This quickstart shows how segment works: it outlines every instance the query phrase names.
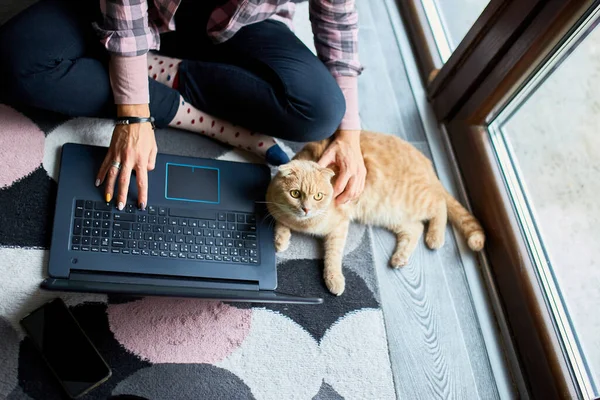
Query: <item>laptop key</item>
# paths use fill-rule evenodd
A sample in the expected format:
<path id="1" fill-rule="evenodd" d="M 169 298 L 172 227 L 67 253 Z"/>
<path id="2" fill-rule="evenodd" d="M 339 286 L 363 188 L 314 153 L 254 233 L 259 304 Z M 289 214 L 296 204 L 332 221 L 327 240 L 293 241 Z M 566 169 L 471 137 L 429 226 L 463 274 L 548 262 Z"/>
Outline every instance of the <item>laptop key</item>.
<path id="1" fill-rule="evenodd" d="M 91 227 L 92 223 L 91 219 L 84 219 L 83 222 L 83 226 L 86 227 Z"/>
<path id="2" fill-rule="evenodd" d="M 188 259 L 195 259 L 196 255 L 191 253 L 188 253 L 187 256 Z"/>
<path id="3" fill-rule="evenodd" d="M 223 256 L 223 261 L 228 262 L 229 262 L 233 259 L 229 256 Z"/>
<path id="4" fill-rule="evenodd" d="M 83 228 L 82 233 L 82 235 L 86 236 L 90 236 L 91 234 L 91 229 L 89 228 Z"/>
<path id="5" fill-rule="evenodd" d="M 223 230 L 227 230 L 227 223 L 225 222 L 219 222 L 218 225 L 218 229 Z"/>
<path id="6" fill-rule="evenodd" d="M 175 252 L 169 252 L 169 257 L 172 258 L 177 258 L 177 253 Z"/>
<path id="7" fill-rule="evenodd" d="M 232 235 L 234 239 L 238 240 L 242 238 L 241 232 L 233 232 Z"/>
<path id="8" fill-rule="evenodd" d="M 142 251 L 141 249 L 141 254 L 146 256 L 150 255 L 150 252 L 148 250 L 144 249 Z"/>
<path id="9" fill-rule="evenodd" d="M 240 223 L 245 223 L 245 218 L 243 214 L 238 214 L 237 217 L 237 222 Z"/>
<path id="10" fill-rule="evenodd" d="M 213 221 L 209 221 L 208 226 L 209 229 L 217 229 L 217 223 Z"/>
<path id="11" fill-rule="evenodd" d="M 81 208 L 76 208 L 75 213 L 75 217 L 79 217 L 77 218 L 83 217 L 84 212 L 83 208 L 79 209 Z"/>
<path id="12" fill-rule="evenodd" d="M 109 249 L 105 247 L 101 247 L 100 250 L 100 252 L 107 253 Z"/>
<path id="13" fill-rule="evenodd" d="M 179 258 L 185 258 L 188 256 L 184 253 L 181 253 L 181 251 L 178 255 Z"/>
<path id="14" fill-rule="evenodd" d="M 92 246 L 99 246 L 100 244 L 100 238 L 94 237 L 91 242 Z"/>
<path id="15" fill-rule="evenodd" d="M 235 243 L 235 247 L 239 248 L 243 248 L 244 246 L 244 242 L 241 240 L 236 240 Z"/>
<path id="16" fill-rule="evenodd" d="M 132 249 L 131 252 L 131 254 L 136 255 L 140 255 L 141 253 L 141 251 L 136 249 Z"/>
<path id="17" fill-rule="evenodd" d="M 150 232 L 152 229 L 152 225 L 148 224 L 142 224 L 142 231 L 146 232 Z"/>
<path id="18" fill-rule="evenodd" d="M 165 235 L 161 233 L 156 233 L 154 237 L 156 241 L 161 242 L 165 240 Z"/>
<path id="19" fill-rule="evenodd" d="M 175 241 L 178 243 L 185 243 L 185 236 L 183 235 L 176 235 Z"/>
<path id="20" fill-rule="evenodd" d="M 219 250 L 218 248 L 213 246 L 210 250 L 211 254 L 219 254 Z"/>
<path id="21" fill-rule="evenodd" d="M 99 220 L 93 220 L 92 225 L 92 227 L 97 228 L 99 228 L 101 225 L 101 221 Z"/>
<path id="22" fill-rule="evenodd" d="M 224 246 L 224 240 L 219 238 L 218 238 L 216 239 L 215 240 L 215 245 L 220 247 Z"/>
<path id="23" fill-rule="evenodd" d="M 86 201 L 85 202 L 85 208 L 88 209 L 93 209 L 93 203 L 94 205 L 93 201 L 89 200 L 88 200 Z"/>
<path id="24" fill-rule="evenodd" d="M 244 233 L 246 232 L 242 233 L 242 239 L 245 240 L 256 240 L 257 238 L 256 234 L 252 233 Z"/>
<path id="25" fill-rule="evenodd" d="M 241 259 L 239 256 L 234 256 L 233 258 L 232 256 L 232 261 L 238 263 L 242 260 Z"/>
<path id="26" fill-rule="evenodd" d="M 81 237 L 77 236 L 73 236 L 72 239 L 72 244 L 76 245 L 81 243 Z"/>
<path id="27" fill-rule="evenodd" d="M 158 222 L 158 217 L 157 217 L 153 215 L 149 215 L 147 221 L 150 224 L 157 224 Z"/>
<path id="28" fill-rule="evenodd" d="M 114 238 L 119 239 L 123 237 L 123 235 L 122 231 L 118 230 L 114 230 L 112 233 L 112 238 Z"/>
<path id="29" fill-rule="evenodd" d="M 245 241 L 244 244 L 245 247 L 248 248 L 257 248 L 257 242 L 253 241 Z"/>
<path id="30" fill-rule="evenodd" d="M 187 236 L 186 239 L 186 243 L 189 244 L 193 244 L 194 242 L 194 237 L 190 236 Z"/>
<path id="31" fill-rule="evenodd" d="M 227 216 L 227 221 L 230 222 L 235 222 L 235 214 L 231 213 L 228 213 Z"/>
<path id="32" fill-rule="evenodd" d="M 220 254 L 223 255 L 228 255 L 229 253 L 228 254 L 228 249 L 226 248 L 220 248 Z"/>
<path id="33" fill-rule="evenodd" d="M 195 239 L 195 243 L 198 245 L 203 245 L 204 243 L 204 238 L 200 237 L 196 237 Z"/>
<path id="34" fill-rule="evenodd" d="M 236 248 L 230 248 L 229 251 L 229 255 L 234 256 L 239 256 L 239 250 Z"/>
<path id="35" fill-rule="evenodd" d="M 110 211 L 112 208 L 110 204 L 102 201 L 97 201 L 95 202 L 94 203 L 94 208 L 95 210 L 104 211 Z"/>
<path id="36" fill-rule="evenodd" d="M 241 262 L 244 263 L 249 263 L 249 259 L 246 257 L 241 257 Z"/>
<path id="37" fill-rule="evenodd" d="M 214 237 L 219 238 L 223 237 L 223 235 L 222 231 L 216 230 L 214 232 Z"/>
<path id="38" fill-rule="evenodd" d="M 163 216 L 167 215 L 166 214 L 166 208 L 164 207 L 158 207 L 158 215 Z"/>
<path id="39" fill-rule="evenodd" d="M 214 258 L 212 255 L 208 254 L 205 256 L 206 260 L 213 260 Z"/>
<path id="40" fill-rule="evenodd" d="M 190 236 L 193 235 L 193 228 L 187 227 L 185 229 L 184 227 L 183 234 Z"/>
<path id="41" fill-rule="evenodd" d="M 130 230 L 131 228 L 131 223 L 129 222 L 128 222 L 117 221 L 113 222 L 113 229 L 116 230 Z"/>
<path id="42" fill-rule="evenodd" d="M 126 245 L 125 241 L 121 240 L 112 240 L 111 243 L 111 247 L 116 247 L 121 248 L 126 246 Z"/>
<path id="43" fill-rule="evenodd" d="M 130 254 L 131 252 L 131 250 L 129 249 L 125 249 L 127 248 L 121 250 L 122 255 L 123 254 Z"/>
<path id="44" fill-rule="evenodd" d="M 164 227 L 160 225 L 153 225 L 152 227 L 152 231 L 156 233 L 160 233 L 164 232 Z"/>
<path id="45" fill-rule="evenodd" d="M 144 233 L 144 240 L 149 241 L 153 241 L 154 239 L 154 234 L 152 233 Z"/>
<path id="46" fill-rule="evenodd" d="M 93 212 L 90 210 L 85 210 L 84 213 L 84 218 L 86 218 L 91 219 L 93 216 Z"/>
<path id="47" fill-rule="evenodd" d="M 186 253 L 190 251 L 189 249 L 189 245 L 185 244 L 181 244 L 180 246 L 180 250 L 181 252 L 185 252 Z"/>
<path id="48" fill-rule="evenodd" d="M 223 212 L 219 213 L 218 214 L 218 220 L 221 221 L 226 221 L 226 213 L 221 213 Z"/>
<path id="49" fill-rule="evenodd" d="M 102 217 L 102 212 L 98 211 L 94 211 L 93 214 L 93 218 L 96 219 L 101 219 Z"/>
<path id="50" fill-rule="evenodd" d="M 143 249 L 147 248 L 148 244 L 147 242 L 143 241 L 139 241 L 138 243 L 138 247 L 139 249 Z"/>
<path id="51" fill-rule="evenodd" d="M 103 229 L 102 231 L 102 235 L 100 235 L 104 238 L 106 238 L 110 237 L 110 231 L 107 229 Z"/>
<path id="52" fill-rule="evenodd" d="M 141 214 L 137 216 L 137 222 L 140 223 L 146 223 L 148 220 L 148 216 L 143 214 Z"/>
<path id="53" fill-rule="evenodd" d="M 249 253 L 250 257 L 257 257 L 258 254 L 256 250 L 251 250 L 253 249 L 249 250 Z"/>
<path id="54" fill-rule="evenodd" d="M 133 214 L 115 213 L 114 215 L 113 213 L 113 219 L 116 221 L 120 221 L 135 222 L 136 220 L 136 216 Z"/>
<path id="55" fill-rule="evenodd" d="M 215 255 L 214 258 L 215 261 L 221 261 L 223 260 L 221 256 L 219 255 Z"/>
<path id="56" fill-rule="evenodd" d="M 232 233 L 229 231 L 224 231 L 223 233 L 223 237 L 226 238 L 232 238 Z"/>
<path id="57" fill-rule="evenodd" d="M 111 253 L 118 253 L 116 254 L 120 253 L 120 251 L 117 247 L 117 249 L 111 249 Z"/>
<path id="58" fill-rule="evenodd" d="M 201 246 L 201 253 L 204 254 L 208 254 L 209 252 L 209 247 L 207 246 Z"/>
<path id="59" fill-rule="evenodd" d="M 258 259 L 256 258 L 251 257 L 250 259 L 250 263 L 256 264 L 258 263 Z"/>
<path id="60" fill-rule="evenodd" d="M 212 246 L 216 243 L 215 242 L 213 238 L 206 238 L 205 240 L 205 244 L 208 246 Z"/>
<path id="61" fill-rule="evenodd" d="M 256 222 L 256 219 L 255 215 L 246 215 L 246 223 L 253 224 L 257 223 Z"/>
<path id="62" fill-rule="evenodd" d="M 160 251 L 160 257 L 167 257 L 169 256 L 168 252 L 164 251 Z"/>
<path id="63" fill-rule="evenodd" d="M 161 242 L 163 243 L 159 243 L 159 248 L 164 251 L 169 249 L 169 245 L 167 243 Z"/>
<path id="64" fill-rule="evenodd" d="M 205 255 L 203 254 L 197 254 L 196 257 L 196 259 L 203 260 L 205 259 Z"/>
<path id="65" fill-rule="evenodd" d="M 103 212 L 102 215 L 103 219 L 110 219 L 111 213 L 109 212 Z"/>
<path id="66" fill-rule="evenodd" d="M 100 241 L 101 246 L 106 247 L 109 245 L 109 239 L 107 238 L 101 238 Z"/>
<path id="67" fill-rule="evenodd" d="M 157 211 L 156 207 L 152 206 L 148 205 L 150 206 L 147 206 L 148 215 L 149 214 L 151 214 L 152 215 L 157 213 Z"/>
<path id="68" fill-rule="evenodd" d="M 78 235 L 81 234 L 82 226 L 82 219 L 75 219 L 75 221 L 73 227 L 73 233 L 74 235 Z"/>
<path id="69" fill-rule="evenodd" d="M 236 224 L 234 223 L 229 223 L 228 226 L 228 230 L 233 231 L 237 230 L 236 229 Z"/>

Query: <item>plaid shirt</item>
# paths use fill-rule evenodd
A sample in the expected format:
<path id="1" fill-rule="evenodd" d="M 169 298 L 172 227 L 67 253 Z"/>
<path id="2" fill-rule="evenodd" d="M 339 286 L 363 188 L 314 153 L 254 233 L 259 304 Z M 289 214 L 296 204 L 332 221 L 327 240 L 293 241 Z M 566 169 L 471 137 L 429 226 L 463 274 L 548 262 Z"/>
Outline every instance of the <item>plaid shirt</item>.
<path id="1" fill-rule="evenodd" d="M 103 21 L 95 26 L 105 47 L 112 53 L 122 56 L 140 56 L 151 50 L 160 49 L 160 33 L 175 30 L 174 16 L 181 0 L 153 0 L 155 6 L 148 10 L 147 0 L 100 0 Z M 362 69 L 358 59 L 357 41 L 358 37 L 358 19 L 355 7 L 355 0 L 309 0 L 310 14 L 316 49 L 319 57 L 329 69 L 334 76 L 358 76 Z M 229 39 L 244 26 L 268 19 L 274 19 L 284 22 L 291 28 L 295 6 L 290 0 L 229 0 L 222 6 L 217 8 L 212 12 L 207 28 L 207 33 L 215 42 L 220 43 Z"/>

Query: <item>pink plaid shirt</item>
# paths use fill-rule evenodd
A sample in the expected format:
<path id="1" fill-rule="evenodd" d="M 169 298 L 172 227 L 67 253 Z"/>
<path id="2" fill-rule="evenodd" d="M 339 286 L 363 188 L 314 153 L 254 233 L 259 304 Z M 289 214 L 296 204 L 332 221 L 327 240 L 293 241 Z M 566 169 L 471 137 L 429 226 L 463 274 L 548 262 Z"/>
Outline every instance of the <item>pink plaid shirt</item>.
<path id="1" fill-rule="evenodd" d="M 105 47 L 113 54 L 111 65 L 111 81 L 117 104 L 131 104 L 146 103 L 148 98 L 146 71 L 146 53 L 150 50 L 158 50 L 160 46 L 160 33 L 176 30 L 174 17 L 181 0 L 153 0 L 155 6 L 148 10 L 147 0 L 100 0 L 103 21 L 95 26 Z M 360 129 L 356 78 L 362 70 L 358 57 L 358 18 L 355 6 L 355 0 L 309 0 L 310 15 L 315 45 L 318 55 L 336 79 L 346 97 L 347 111 L 340 128 L 347 129 Z M 285 23 L 291 28 L 295 5 L 290 0 L 229 0 L 222 6 L 215 9 L 211 14 L 207 28 L 208 35 L 218 44 L 232 38 L 243 26 L 269 19 L 275 19 Z M 142 65 L 144 73 L 141 77 Z"/>

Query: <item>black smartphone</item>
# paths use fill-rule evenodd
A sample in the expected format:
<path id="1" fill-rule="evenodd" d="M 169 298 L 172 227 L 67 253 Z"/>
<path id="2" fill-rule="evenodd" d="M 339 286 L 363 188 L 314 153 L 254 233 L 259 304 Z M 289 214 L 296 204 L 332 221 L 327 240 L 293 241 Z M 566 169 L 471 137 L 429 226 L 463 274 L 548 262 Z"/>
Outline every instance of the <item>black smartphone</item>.
<path id="1" fill-rule="evenodd" d="M 79 325 L 67 306 L 61 299 L 57 298 L 45 304 L 22 319 L 21 324 L 26 332 L 40 352 L 53 373 L 58 379 L 69 397 L 74 398 L 80 397 L 107 380 L 111 375 L 111 370 Z"/>

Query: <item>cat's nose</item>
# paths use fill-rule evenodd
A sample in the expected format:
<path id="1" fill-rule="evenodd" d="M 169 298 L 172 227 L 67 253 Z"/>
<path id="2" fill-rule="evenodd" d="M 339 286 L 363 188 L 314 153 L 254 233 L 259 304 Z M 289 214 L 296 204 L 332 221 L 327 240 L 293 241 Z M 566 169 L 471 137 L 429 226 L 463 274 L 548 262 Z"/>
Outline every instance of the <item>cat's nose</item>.
<path id="1" fill-rule="evenodd" d="M 309 215 L 308 214 L 310 210 L 306 207 L 302 207 L 303 212 L 304 210 L 305 215 Z"/>

